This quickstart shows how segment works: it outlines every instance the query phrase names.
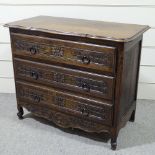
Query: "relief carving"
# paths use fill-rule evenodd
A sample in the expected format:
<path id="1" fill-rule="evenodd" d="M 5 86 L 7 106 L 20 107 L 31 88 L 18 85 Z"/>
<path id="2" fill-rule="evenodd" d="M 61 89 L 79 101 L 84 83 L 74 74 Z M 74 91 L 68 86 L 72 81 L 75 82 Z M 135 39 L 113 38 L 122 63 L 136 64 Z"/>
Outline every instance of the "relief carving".
<path id="1" fill-rule="evenodd" d="M 44 45 L 45 44 L 35 43 L 31 43 L 26 41 L 16 40 L 15 45 L 16 48 L 20 50 L 24 50 L 28 51 L 32 54 L 35 54 L 41 52 L 41 54 L 48 56 L 53 55 L 51 56 L 60 57 L 64 57 L 65 50 L 69 48 L 71 50 L 67 50 L 70 52 L 70 58 L 65 57 L 65 59 L 72 59 L 80 61 L 85 64 L 94 63 L 100 64 L 105 66 L 112 67 L 113 61 L 113 54 L 109 53 L 100 53 L 96 51 L 93 51 L 85 49 L 81 49 L 73 48 L 65 46 L 52 45 L 52 46 L 48 44 Z"/>
<path id="2" fill-rule="evenodd" d="M 99 91 L 105 94 L 108 93 L 108 86 L 106 82 L 102 81 L 103 82 L 87 79 L 78 77 L 78 78 L 75 79 L 75 81 L 76 85 L 88 91 L 92 90 L 90 89 L 94 90 Z"/>
<path id="3" fill-rule="evenodd" d="M 16 65 L 17 65 L 16 69 L 17 71 L 17 75 L 20 75 L 21 77 L 21 75 L 25 77 L 29 77 L 33 79 L 38 80 L 40 78 L 42 78 L 43 74 L 43 72 L 36 68 L 35 69 L 27 66 L 22 65 L 17 63 Z"/>
<path id="4" fill-rule="evenodd" d="M 58 112 L 54 111 L 51 109 L 44 107 L 40 107 L 36 105 L 34 105 L 27 103 L 22 103 L 20 104 L 28 110 L 32 112 L 36 115 L 40 117 L 43 117 L 51 121 L 52 121 L 59 126 L 63 127 L 64 128 L 70 128 L 68 127 L 78 128 L 86 131 L 93 132 L 107 132 L 104 125 L 96 123 L 92 121 L 88 121 L 82 118 L 74 117 L 70 115 L 68 115 Z"/>
<path id="5" fill-rule="evenodd" d="M 65 79 L 65 75 L 63 74 L 54 72 L 53 75 L 53 79 L 54 81 L 64 83 Z"/>
<path id="6" fill-rule="evenodd" d="M 96 117 L 102 118 L 102 120 L 105 120 L 106 118 L 106 116 L 110 115 L 105 111 L 103 107 L 97 107 L 84 104 L 78 104 L 78 109 L 77 110 L 81 112 L 84 116 L 91 116 L 92 115 Z"/>
<path id="7" fill-rule="evenodd" d="M 59 105 L 57 106 L 64 107 L 65 105 L 65 98 L 61 96 L 56 95 L 55 97 L 54 95 L 54 104 Z"/>
<path id="8" fill-rule="evenodd" d="M 108 83 L 107 85 L 106 81 L 97 81 L 92 79 L 81 77 L 73 76 L 68 74 L 68 75 L 62 73 L 51 71 L 49 73 L 49 70 L 44 70 L 36 67 L 35 69 L 30 66 L 26 65 L 17 64 L 17 76 L 18 74 L 20 75 L 32 78 L 36 80 L 41 79 L 45 81 L 52 82 L 52 80 L 56 82 L 58 82 L 68 84 L 75 86 L 77 86 L 81 88 L 87 92 L 90 92 L 92 90 L 98 91 L 104 93 L 102 94 L 107 94 L 109 90 Z M 72 83 L 68 83 L 71 82 L 72 80 Z"/>
<path id="9" fill-rule="evenodd" d="M 51 55 L 53 55 L 57 57 L 63 57 L 64 54 L 63 49 L 62 47 L 57 47 L 59 46 L 56 47 L 55 45 L 53 48 L 52 46 L 52 51 Z"/>
<path id="10" fill-rule="evenodd" d="M 19 98 L 26 98 L 31 100 L 35 102 L 35 103 L 39 103 L 39 102 L 44 100 L 44 95 L 40 93 L 35 92 L 34 90 L 28 89 L 19 89 L 18 87 L 17 91 L 18 93 L 17 94 Z"/>
<path id="11" fill-rule="evenodd" d="M 105 66 L 112 67 L 111 65 L 113 64 L 112 59 L 113 55 L 111 53 L 107 54 L 109 53 L 99 53 L 95 51 L 86 50 L 80 49 L 75 49 L 73 53 L 73 55 L 76 59 L 81 60 L 83 60 L 84 56 L 85 57 L 90 61 L 89 63 L 91 62 L 104 65 Z"/>
<path id="12" fill-rule="evenodd" d="M 39 50 L 40 46 L 34 43 L 30 43 L 25 41 L 19 40 L 18 39 L 15 43 L 15 47 L 20 50 L 24 50 L 30 52 L 31 54 L 35 54 L 39 52 Z"/>
<path id="13" fill-rule="evenodd" d="M 35 89 L 23 88 L 25 89 L 17 89 L 18 93 L 18 97 L 20 98 L 24 98 L 32 100 L 35 103 L 39 103 L 40 101 L 44 101 L 49 104 L 54 104 L 59 107 L 61 108 L 65 108 L 74 111 L 81 112 L 81 116 L 89 117 L 93 116 L 94 117 L 99 118 L 103 120 L 107 119 L 107 118 L 109 115 L 109 111 L 106 111 L 104 107 L 100 107 L 94 106 L 77 101 L 72 101 L 72 100 L 68 98 L 68 99 L 58 94 L 52 95 L 50 97 L 42 92 L 43 93 L 36 92 Z M 47 98 L 51 98 L 51 102 L 45 99 Z"/>

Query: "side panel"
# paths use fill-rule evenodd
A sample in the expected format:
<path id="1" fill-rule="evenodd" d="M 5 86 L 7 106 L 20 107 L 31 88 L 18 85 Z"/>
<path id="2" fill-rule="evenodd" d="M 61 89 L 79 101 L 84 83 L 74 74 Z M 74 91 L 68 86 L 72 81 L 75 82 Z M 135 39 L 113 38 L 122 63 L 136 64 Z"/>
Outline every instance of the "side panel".
<path id="1" fill-rule="evenodd" d="M 141 52 L 141 48 L 142 40 L 138 40 L 135 45 L 135 42 L 130 42 L 125 45 L 124 57 L 123 66 L 122 84 L 122 92 L 121 96 L 120 105 L 119 120 L 122 121 L 126 116 L 127 114 L 130 117 L 131 114 L 128 114 L 132 106 L 136 106 L 134 104 L 137 98 L 137 90 L 139 71 L 140 58 Z M 132 110 L 131 111 L 132 113 Z"/>

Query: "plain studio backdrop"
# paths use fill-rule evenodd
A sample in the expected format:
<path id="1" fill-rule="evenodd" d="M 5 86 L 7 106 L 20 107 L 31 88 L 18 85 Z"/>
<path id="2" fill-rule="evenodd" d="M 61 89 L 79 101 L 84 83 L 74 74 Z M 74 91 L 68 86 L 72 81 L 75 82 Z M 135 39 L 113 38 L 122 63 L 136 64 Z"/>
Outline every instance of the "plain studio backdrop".
<path id="1" fill-rule="evenodd" d="M 59 155 L 67 155 L 71 154 L 78 155 L 99 155 L 103 154 L 112 155 L 155 155 L 155 116 L 154 118 L 155 110 L 155 101 L 150 101 L 155 99 L 155 16 L 155 0 L 0 0 L 0 126 L 0 155 Z M 33 116 L 25 111 L 25 119 L 19 121 L 16 115 L 17 110 L 16 106 L 15 89 L 14 79 L 9 32 L 8 28 L 2 27 L 6 23 L 39 15 L 44 15 L 62 17 L 78 18 L 83 19 L 106 21 L 126 23 L 149 25 L 151 29 L 144 33 L 142 51 L 138 89 L 138 99 L 150 99 L 148 100 L 138 100 L 136 116 L 136 119 L 134 123 L 128 122 L 125 128 L 122 129 L 118 138 L 118 152 L 110 151 L 110 143 L 105 143 L 93 140 L 79 135 L 67 133 L 53 125 L 51 125 L 44 120 Z M 14 93 L 12 94 L 5 94 L 7 93 Z"/>
<path id="2" fill-rule="evenodd" d="M 11 53 L 10 41 L 8 28 L 3 27 L 4 23 L 5 23 L 35 16 L 40 15 L 59 16 L 63 17 L 78 18 L 94 20 L 108 21 L 128 23 L 143 24 L 149 25 L 152 28 L 144 34 L 141 60 L 139 81 L 138 94 L 138 99 L 155 99 L 155 59 L 155 17 L 154 19 L 155 11 L 155 0 L 125 0 L 127 1 L 121 0 L 94 0 L 46 0 L 28 0 L 24 1 L 18 0 L 0 0 L 0 93 L 15 93 L 15 89 L 13 76 L 13 71 Z"/>

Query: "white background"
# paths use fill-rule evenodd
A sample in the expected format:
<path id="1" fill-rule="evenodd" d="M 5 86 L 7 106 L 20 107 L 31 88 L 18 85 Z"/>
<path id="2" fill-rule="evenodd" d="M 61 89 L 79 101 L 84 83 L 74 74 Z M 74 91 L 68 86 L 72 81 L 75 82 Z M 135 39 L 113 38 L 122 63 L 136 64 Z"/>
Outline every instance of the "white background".
<path id="1" fill-rule="evenodd" d="M 0 0 L 0 93 L 14 93 L 15 91 L 14 85 L 12 64 L 10 44 L 9 33 L 8 29 L 3 27 L 3 24 L 13 21 L 34 16 L 41 15 L 57 16 L 66 17 L 87 19 L 98 20 L 119 22 L 141 24 L 148 25 L 152 28 L 144 34 L 142 53 L 141 63 L 140 70 L 139 87 L 138 92 L 138 98 L 145 99 L 155 99 L 155 0 L 102 0 L 55 0 L 8 0 Z"/>

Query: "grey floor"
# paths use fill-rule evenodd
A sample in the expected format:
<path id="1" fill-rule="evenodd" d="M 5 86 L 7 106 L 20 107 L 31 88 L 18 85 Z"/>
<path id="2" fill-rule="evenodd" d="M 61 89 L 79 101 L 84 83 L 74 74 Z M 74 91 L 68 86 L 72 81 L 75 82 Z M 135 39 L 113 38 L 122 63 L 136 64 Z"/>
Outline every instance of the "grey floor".
<path id="1" fill-rule="evenodd" d="M 136 121 L 134 123 L 128 122 L 125 128 L 120 131 L 118 138 L 118 151 L 110 151 L 110 142 L 105 143 L 100 141 L 99 139 L 92 138 L 92 136 L 86 135 L 82 132 L 73 131 L 73 132 L 64 131 L 57 127 L 51 123 L 42 119 L 37 118 L 25 111 L 25 119 L 19 121 L 16 115 L 16 100 L 14 94 L 0 94 L 0 155 L 103 155 L 155 155 L 155 101 L 141 100 L 138 101 L 136 117 Z"/>

